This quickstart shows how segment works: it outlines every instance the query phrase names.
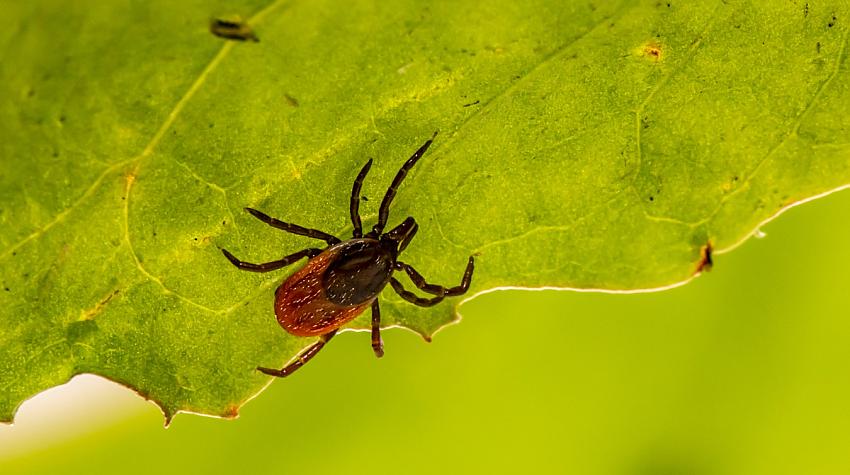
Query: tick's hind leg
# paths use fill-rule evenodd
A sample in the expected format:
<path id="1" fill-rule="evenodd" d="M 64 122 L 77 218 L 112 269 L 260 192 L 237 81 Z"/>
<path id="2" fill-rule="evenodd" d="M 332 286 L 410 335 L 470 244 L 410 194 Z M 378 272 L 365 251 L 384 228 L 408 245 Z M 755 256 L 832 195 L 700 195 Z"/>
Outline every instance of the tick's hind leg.
<path id="1" fill-rule="evenodd" d="M 381 321 L 379 304 L 377 298 L 372 304 L 372 316 L 371 339 L 372 348 L 377 358 L 382 357 L 384 353 L 380 330 L 380 325 Z"/>
<path id="2" fill-rule="evenodd" d="M 412 292 L 405 289 L 401 283 L 393 277 L 390 278 L 390 283 L 394 290 L 405 300 L 418 306 L 425 307 L 433 306 L 445 299 L 442 294 L 432 298 L 424 298 L 418 296 Z"/>
<path id="3" fill-rule="evenodd" d="M 268 375 L 278 377 L 286 377 L 301 367 L 314 357 L 336 333 L 338 330 L 334 330 L 321 336 L 319 340 L 299 355 L 296 360 L 279 370 L 262 367 L 257 367 L 257 370 Z"/>
<path id="4" fill-rule="evenodd" d="M 221 249 L 223 253 L 228 259 L 233 264 L 240 269 L 255 272 L 267 272 L 279 269 L 295 262 L 304 257 L 313 257 L 321 253 L 321 249 L 310 248 L 289 255 L 279 260 L 261 264 L 255 264 L 242 261 L 238 259 L 225 249 Z"/>
<path id="5" fill-rule="evenodd" d="M 428 283 L 421 274 L 408 264 L 398 261 L 396 264 L 396 270 L 404 270 L 408 275 L 413 283 L 421 290 L 428 293 L 439 296 L 457 296 L 462 295 L 468 291 L 474 269 L 474 258 L 470 256 L 460 285 L 451 288 L 447 288 L 439 285 Z"/>
<path id="6" fill-rule="evenodd" d="M 258 219 L 271 226 L 293 234 L 300 235 L 321 240 L 331 245 L 341 242 L 338 238 L 334 236 L 315 229 L 307 228 L 294 224 L 281 221 L 252 208 L 246 208 L 244 209 Z"/>

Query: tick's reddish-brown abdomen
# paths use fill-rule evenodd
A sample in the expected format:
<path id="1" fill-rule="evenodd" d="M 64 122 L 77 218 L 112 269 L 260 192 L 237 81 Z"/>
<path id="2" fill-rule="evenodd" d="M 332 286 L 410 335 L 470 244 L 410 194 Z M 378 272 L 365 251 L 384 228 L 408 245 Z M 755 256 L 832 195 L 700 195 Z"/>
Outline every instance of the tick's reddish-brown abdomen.
<path id="1" fill-rule="evenodd" d="M 278 322 L 288 332 L 297 336 L 320 336 L 340 327 L 357 316 L 370 306 L 374 298 L 353 306 L 339 306 L 328 299 L 322 279 L 329 265 L 338 254 L 338 247 L 334 246 L 309 260 L 306 265 L 283 282 L 276 292 L 275 311 Z"/>

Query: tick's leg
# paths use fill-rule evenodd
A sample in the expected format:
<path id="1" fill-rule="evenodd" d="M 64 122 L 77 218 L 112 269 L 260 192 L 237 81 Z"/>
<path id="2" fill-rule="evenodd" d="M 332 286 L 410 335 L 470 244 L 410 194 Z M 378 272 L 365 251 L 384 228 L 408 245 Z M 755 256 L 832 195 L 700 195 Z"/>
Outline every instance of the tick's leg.
<path id="1" fill-rule="evenodd" d="M 237 267 L 243 270 L 255 272 L 269 272 L 289 265 L 304 257 L 314 257 L 323 251 L 320 249 L 310 248 L 289 255 L 279 260 L 261 264 L 255 264 L 242 261 L 236 258 L 228 250 L 221 249 L 224 255 Z"/>
<path id="2" fill-rule="evenodd" d="M 428 149 L 437 133 L 436 131 L 431 139 L 427 140 L 405 163 L 397 173 L 386 193 L 380 205 L 378 221 L 369 235 L 376 237 L 382 233 L 388 219 L 390 205 L 397 192 L 398 188 L 408 172 L 423 155 Z"/>
<path id="3" fill-rule="evenodd" d="M 262 367 L 257 367 L 257 370 L 265 374 L 277 377 L 285 377 L 291 374 L 305 364 L 317 354 L 325 345 L 336 334 L 337 330 L 334 330 L 321 336 L 319 340 L 302 353 L 291 363 L 286 366 L 282 369 L 278 370 Z"/>
<path id="4" fill-rule="evenodd" d="M 353 226 L 353 237 L 358 238 L 362 237 L 362 226 L 359 214 L 360 193 L 363 181 L 369 170 L 372 164 L 372 159 L 370 159 L 363 167 L 355 179 L 352 189 L 350 201 L 350 214 Z"/>
<path id="5" fill-rule="evenodd" d="M 396 270 L 404 270 L 408 275 L 417 288 L 431 294 L 441 296 L 458 296 L 466 293 L 469 287 L 474 269 L 474 258 L 470 256 L 460 285 L 450 288 L 446 288 L 442 286 L 427 283 L 423 276 L 408 264 L 398 261 L 395 266 Z"/>
<path id="6" fill-rule="evenodd" d="M 293 234 L 299 235 L 322 240 L 331 245 L 341 242 L 338 238 L 334 236 L 315 229 L 307 228 L 293 224 L 284 222 L 269 216 L 257 210 L 249 208 L 244 209 L 258 219 L 271 226 Z"/>
<path id="7" fill-rule="evenodd" d="M 372 317 L 371 338 L 371 342 L 374 353 L 379 358 L 383 356 L 384 352 L 380 332 L 380 310 L 377 298 L 372 304 Z"/>
<path id="8" fill-rule="evenodd" d="M 433 306 L 440 302 L 445 298 L 442 294 L 432 298 L 423 298 L 405 289 L 401 283 L 392 276 L 390 283 L 394 290 L 404 299 L 418 306 L 425 307 Z"/>

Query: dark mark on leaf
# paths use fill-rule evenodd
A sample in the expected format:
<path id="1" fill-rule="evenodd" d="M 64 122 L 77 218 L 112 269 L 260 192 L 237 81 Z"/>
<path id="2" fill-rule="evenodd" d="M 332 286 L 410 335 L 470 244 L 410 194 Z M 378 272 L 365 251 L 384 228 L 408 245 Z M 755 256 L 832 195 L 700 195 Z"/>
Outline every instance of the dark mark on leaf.
<path id="1" fill-rule="evenodd" d="M 223 414 L 223 417 L 227 419 L 233 419 L 238 417 L 239 416 L 238 411 L 238 406 L 236 405 L 232 405 L 227 408 Z"/>
<path id="2" fill-rule="evenodd" d="M 109 303 L 112 298 L 121 291 L 117 289 L 112 292 L 90 309 L 83 311 L 81 316 L 80 321 L 92 320 L 103 311 L 104 307 Z"/>
<path id="3" fill-rule="evenodd" d="M 213 19 L 210 23 L 210 32 L 216 36 L 227 39 L 242 41 L 250 40 L 254 42 L 259 42 L 258 38 L 255 34 L 250 26 L 238 17 L 234 17 L 231 19 L 219 18 Z"/>
<path id="4" fill-rule="evenodd" d="M 286 101 L 290 106 L 295 107 L 299 107 L 299 104 L 300 105 L 298 100 L 292 96 L 288 94 L 284 94 L 284 97 Z"/>
<path id="5" fill-rule="evenodd" d="M 468 107 L 479 104 L 480 102 L 480 100 L 475 100 L 474 102 L 462 105 L 464 106 L 462 107 Z"/>
<path id="6" fill-rule="evenodd" d="M 711 270 L 713 266 L 713 257 L 712 259 L 713 247 L 710 241 L 701 248 L 701 259 L 696 269 L 696 273 L 707 272 Z"/>
<path id="7" fill-rule="evenodd" d="M 654 62 L 658 62 L 662 60 L 663 56 L 663 48 L 661 44 L 658 40 L 654 39 L 645 43 L 638 49 L 637 54 L 641 55 L 646 58 L 653 60 Z"/>

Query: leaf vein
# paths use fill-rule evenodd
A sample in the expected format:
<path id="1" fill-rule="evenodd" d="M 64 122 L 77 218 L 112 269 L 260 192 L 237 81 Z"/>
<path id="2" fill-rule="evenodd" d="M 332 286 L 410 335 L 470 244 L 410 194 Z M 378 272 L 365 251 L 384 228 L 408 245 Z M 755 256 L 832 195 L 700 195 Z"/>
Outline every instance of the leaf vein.
<path id="1" fill-rule="evenodd" d="M 833 81 L 840 71 L 845 59 L 845 52 L 850 32 L 849 28 L 844 35 L 841 46 L 837 55 L 835 67 L 829 77 L 823 82 L 804 109 L 795 119 L 791 128 L 778 143 L 767 152 L 747 174 L 742 181 L 740 186 L 730 192 L 722 198 L 718 204 L 707 217 L 690 224 L 692 228 L 706 223 L 715 217 L 722 209 L 731 198 L 741 192 L 754 178 L 760 171 L 764 165 L 773 157 L 775 153 L 785 145 L 791 137 L 796 137 L 802 123 L 827 88 Z"/>
<path id="2" fill-rule="evenodd" d="M 80 196 L 68 207 L 53 217 L 53 219 L 32 233 L 15 244 L 9 247 L 0 254 L 0 261 L 6 258 L 30 241 L 39 237 L 64 219 L 69 214 L 75 210 L 80 204 L 89 198 L 98 188 L 105 178 L 107 176 L 124 166 L 136 160 L 136 157 L 116 163 L 104 169 L 104 170 Z"/>
<path id="3" fill-rule="evenodd" d="M 556 225 L 542 225 L 527 229 L 518 234 L 489 242 L 480 246 L 472 251 L 473 254 L 477 254 L 489 248 L 519 240 L 538 233 L 563 232 L 567 232 L 573 230 L 577 225 L 594 216 L 603 210 L 610 210 L 610 205 L 618 199 L 620 193 L 615 193 L 612 197 L 589 210 L 589 211 L 566 224 Z"/>
<path id="4" fill-rule="evenodd" d="M 170 157 L 172 161 L 185 170 L 191 176 L 213 190 L 221 194 L 223 198 L 226 211 L 233 226 L 237 233 L 241 236 L 240 230 L 237 226 L 234 213 L 233 213 L 229 203 L 226 189 L 213 182 L 206 179 L 198 174 L 190 167 L 184 163 L 172 157 Z"/>
<path id="5" fill-rule="evenodd" d="M 673 218 L 668 218 L 651 215 L 646 209 L 644 202 L 634 182 L 639 175 L 642 167 L 642 149 L 641 136 L 643 127 L 641 117 L 646 107 L 654 98 L 656 94 L 694 58 L 698 49 L 702 45 L 704 37 L 717 21 L 717 12 L 724 3 L 720 2 L 715 8 L 710 18 L 688 50 L 686 55 L 679 64 L 668 72 L 651 90 L 635 111 L 635 138 L 636 146 L 634 172 L 632 172 L 633 179 L 629 186 L 637 199 L 638 205 L 649 220 L 687 225 L 689 223 Z"/>
<path id="6" fill-rule="evenodd" d="M 482 114 L 494 102 L 510 93 L 542 67 L 566 54 L 570 48 L 608 22 L 613 16 L 605 16 L 603 19 L 576 37 L 568 41 L 555 49 L 545 56 L 528 70 L 519 74 L 520 77 L 493 96 L 482 101 L 481 106 L 468 116 L 461 122 L 457 125 L 455 134 L 461 129 L 474 119 Z"/>
<path id="7" fill-rule="evenodd" d="M 135 169 L 127 179 L 127 185 L 125 189 L 123 217 L 124 225 L 124 239 L 131 256 L 141 274 L 161 287 L 165 293 L 173 295 L 182 301 L 197 308 L 216 314 L 219 311 L 205 306 L 167 287 L 160 278 L 149 272 L 142 264 L 133 246 L 129 231 L 129 206 L 132 189 L 138 175 L 144 159 L 150 156 L 173 124 L 186 105 L 206 81 L 207 77 L 215 70 L 233 48 L 234 42 L 227 41 L 176 104 L 156 133 L 138 158 Z M 258 22 L 275 8 L 282 4 L 284 0 L 277 0 L 253 16 L 249 21 L 254 23 Z M 233 215 L 228 206 L 228 211 L 233 220 Z"/>

